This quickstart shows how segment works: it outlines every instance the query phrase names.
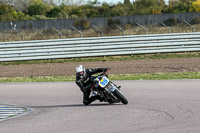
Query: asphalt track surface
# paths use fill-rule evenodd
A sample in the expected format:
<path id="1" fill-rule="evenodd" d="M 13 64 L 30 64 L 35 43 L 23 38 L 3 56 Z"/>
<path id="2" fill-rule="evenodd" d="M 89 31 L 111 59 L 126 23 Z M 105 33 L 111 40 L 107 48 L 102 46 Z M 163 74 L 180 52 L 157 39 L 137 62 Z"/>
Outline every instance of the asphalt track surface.
<path id="1" fill-rule="evenodd" d="M 122 86 L 122 90 L 129 101 L 129 105 L 117 104 L 109 104 L 96 101 L 89 106 L 84 106 L 82 103 L 82 94 L 74 82 L 39 83 L 6 83 L 0 84 L 0 102 L 2 103 L 13 104 L 32 108 L 32 111 L 26 115 L 19 117 L 3 121 L 0 122 L 0 132 L 3 133 L 89 133 L 93 132 L 98 133 L 171 133 L 200 133 L 200 80 L 166 80 L 158 81 L 160 80 L 149 81 L 141 80 L 139 81 L 116 81 L 114 82 Z"/>

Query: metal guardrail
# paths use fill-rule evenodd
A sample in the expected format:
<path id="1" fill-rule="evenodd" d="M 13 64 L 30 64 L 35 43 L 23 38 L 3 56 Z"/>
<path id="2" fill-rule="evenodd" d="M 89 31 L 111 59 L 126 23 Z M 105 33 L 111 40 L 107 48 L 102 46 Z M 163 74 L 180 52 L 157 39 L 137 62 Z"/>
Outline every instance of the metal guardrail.
<path id="1" fill-rule="evenodd" d="M 85 38 L 62 39 L 50 40 L 29 41 L 9 42 L 0 42 L 0 61 L 13 61 L 28 60 L 51 59 L 65 58 L 88 57 L 100 56 L 123 55 L 139 54 L 158 53 L 179 52 L 196 51 L 200 51 L 200 32 L 194 32 L 190 33 L 184 33 L 162 34 L 136 35 L 124 36 L 97 37 Z"/>

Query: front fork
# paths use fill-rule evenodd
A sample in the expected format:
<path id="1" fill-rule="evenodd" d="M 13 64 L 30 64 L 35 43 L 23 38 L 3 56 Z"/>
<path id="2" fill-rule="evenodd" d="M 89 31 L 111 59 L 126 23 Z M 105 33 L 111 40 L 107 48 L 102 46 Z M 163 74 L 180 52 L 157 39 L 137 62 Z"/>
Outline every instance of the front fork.
<path id="1" fill-rule="evenodd" d="M 108 95 L 108 99 L 112 99 L 113 101 L 118 102 L 119 101 L 117 97 L 116 96 L 115 97 L 113 93 L 117 88 L 119 91 L 120 86 L 119 89 L 114 83 L 110 82 L 109 81 L 109 86 L 106 87 L 105 90 L 109 96 Z"/>

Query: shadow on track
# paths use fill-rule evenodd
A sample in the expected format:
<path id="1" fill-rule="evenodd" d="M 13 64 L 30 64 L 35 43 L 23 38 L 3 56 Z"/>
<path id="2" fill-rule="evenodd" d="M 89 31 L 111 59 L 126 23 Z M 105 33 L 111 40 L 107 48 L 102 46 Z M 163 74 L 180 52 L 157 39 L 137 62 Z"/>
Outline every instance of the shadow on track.
<path id="1" fill-rule="evenodd" d="M 97 106 L 112 106 L 123 105 L 121 104 L 112 104 L 106 103 L 102 103 L 100 104 L 91 104 L 86 106 L 83 104 L 77 104 L 63 105 L 53 105 L 39 106 L 28 106 L 31 108 L 63 108 L 78 107 L 82 107 Z"/>

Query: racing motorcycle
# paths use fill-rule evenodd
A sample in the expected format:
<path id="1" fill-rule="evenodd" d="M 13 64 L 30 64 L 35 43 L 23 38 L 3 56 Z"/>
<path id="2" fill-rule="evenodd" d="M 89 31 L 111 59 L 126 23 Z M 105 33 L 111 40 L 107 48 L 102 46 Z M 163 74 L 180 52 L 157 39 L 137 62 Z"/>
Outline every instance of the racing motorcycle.
<path id="1" fill-rule="evenodd" d="M 128 104 L 128 100 L 126 98 L 120 90 L 121 86 L 118 86 L 114 84 L 114 83 L 110 81 L 106 72 L 104 72 L 94 78 L 93 81 L 94 84 L 91 90 L 93 96 L 98 95 L 103 98 L 103 101 L 111 103 L 117 103 L 122 102 L 124 104 Z"/>

